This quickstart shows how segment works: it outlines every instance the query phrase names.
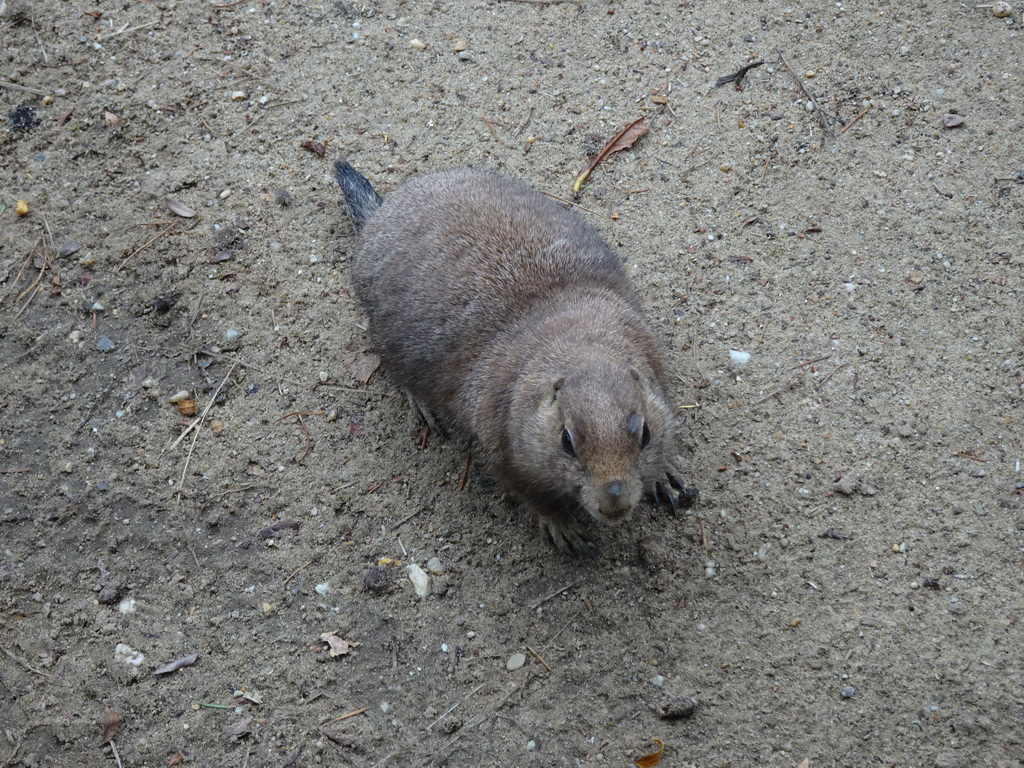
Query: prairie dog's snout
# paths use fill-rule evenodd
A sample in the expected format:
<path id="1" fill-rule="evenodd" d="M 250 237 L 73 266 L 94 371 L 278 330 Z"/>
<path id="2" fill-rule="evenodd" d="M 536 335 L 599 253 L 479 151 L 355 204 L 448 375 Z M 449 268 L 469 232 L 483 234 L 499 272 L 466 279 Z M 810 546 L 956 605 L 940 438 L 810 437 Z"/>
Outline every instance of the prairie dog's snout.
<path id="1" fill-rule="evenodd" d="M 362 242 L 351 271 L 355 291 L 369 317 L 369 332 L 386 368 L 424 413 L 467 442 L 508 490 L 535 510 L 543 533 L 561 550 L 579 555 L 596 552 L 585 518 L 614 522 L 625 519 L 644 494 L 682 488 L 674 476 L 675 424 L 666 394 L 664 364 L 659 346 L 643 319 L 637 295 L 615 255 L 593 230 L 575 214 L 525 186 L 493 174 L 471 170 L 444 171 L 415 177 L 381 200 L 370 184 L 347 163 L 337 162 L 334 170 Z"/>

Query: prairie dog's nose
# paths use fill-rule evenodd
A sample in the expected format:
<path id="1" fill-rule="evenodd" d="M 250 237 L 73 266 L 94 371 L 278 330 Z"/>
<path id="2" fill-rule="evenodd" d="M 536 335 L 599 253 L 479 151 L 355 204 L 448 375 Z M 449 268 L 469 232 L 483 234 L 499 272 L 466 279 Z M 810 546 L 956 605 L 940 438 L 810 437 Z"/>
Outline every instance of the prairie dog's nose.
<path id="1" fill-rule="evenodd" d="M 624 491 L 624 483 L 620 480 L 615 480 L 605 484 L 603 488 L 601 508 L 605 514 L 614 517 L 618 517 L 628 512 L 632 505 Z"/>

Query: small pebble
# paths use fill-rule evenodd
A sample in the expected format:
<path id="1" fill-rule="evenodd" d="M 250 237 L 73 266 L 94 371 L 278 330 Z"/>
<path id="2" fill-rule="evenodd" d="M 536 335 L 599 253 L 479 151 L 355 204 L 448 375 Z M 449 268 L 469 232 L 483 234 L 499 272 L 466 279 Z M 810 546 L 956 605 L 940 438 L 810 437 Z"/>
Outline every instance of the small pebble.
<path id="1" fill-rule="evenodd" d="M 430 591 L 430 580 L 428 574 L 417 564 L 413 563 L 405 567 L 413 584 L 417 595 L 422 598 L 428 596 Z"/>
<path id="2" fill-rule="evenodd" d="M 521 653 L 516 653 L 511 656 L 506 663 L 506 669 L 509 671 L 514 671 L 523 667 L 526 663 L 526 655 L 520 652 Z"/>
<path id="3" fill-rule="evenodd" d="M 943 115 L 943 124 L 945 128 L 953 128 L 961 126 L 965 123 L 965 118 L 960 115 L 951 113 Z"/>
<path id="4" fill-rule="evenodd" d="M 532 751 L 536 750 L 536 745 L 535 741 L 531 739 L 527 742 L 526 746 L 526 750 L 528 751 Z"/>
<path id="5" fill-rule="evenodd" d="M 231 99 L 234 101 L 244 100 L 247 95 L 245 91 L 240 90 L 234 91 L 231 95 Z"/>
<path id="6" fill-rule="evenodd" d="M 329 583 L 325 582 L 316 585 L 314 589 L 318 595 L 326 595 L 329 590 Z"/>
<path id="7" fill-rule="evenodd" d="M 327 383 L 329 380 L 329 374 L 325 371 L 320 371 L 318 375 L 318 380 L 319 378 L 320 383 Z"/>
<path id="8" fill-rule="evenodd" d="M 115 646 L 114 657 L 115 661 L 119 661 L 128 665 L 137 667 L 141 665 L 145 659 L 144 654 L 123 643 L 119 643 Z"/>
<path id="9" fill-rule="evenodd" d="M 455 43 L 453 49 L 455 52 L 460 53 L 468 49 L 468 44 L 465 40 L 460 40 Z"/>
<path id="10" fill-rule="evenodd" d="M 82 244 L 74 241 L 70 241 L 65 243 L 60 250 L 60 256 L 65 257 L 75 254 L 82 248 Z"/>
<path id="11" fill-rule="evenodd" d="M 659 707 L 659 714 L 662 719 L 669 720 L 679 720 L 691 718 L 699 705 L 698 699 L 690 697 L 677 697 L 664 702 Z"/>
<path id="12" fill-rule="evenodd" d="M 224 190 L 219 194 L 219 198 L 223 200 L 231 196 L 232 190 L 229 188 Z"/>
<path id="13" fill-rule="evenodd" d="M 109 352 L 115 350 L 115 343 L 107 336 L 103 335 L 97 340 L 96 349 L 100 352 Z"/>
<path id="14" fill-rule="evenodd" d="M 854 686 L 846 685 L 841 690 L 841 694 L 842 698 L 846 699 L 850 699 L 854 696 L 856 692 Z"/>
<path id="15" fill-rule="evenodd" d="M 651 684 L 657 687 L 662 687 L 665 682 L 664 676 L 659 674 L 654 676 L 650 680 Z"/>
<path id="16" fill-rule="evenodd" d="M 233 329 L 229 329 L 224 332 L 223 336 L 225 343 L 233 343 L 237 341 L 240 335 L 239 331 Z"/>
<path id="17" fill-rule="evenodd" d="M 105 310 L 105 306 L 99 302 L 95 302 L 91 307 L 91 311 L 97 312 L 101 312 Z"/>
<path id="18" fill-rule="evenodd" d="M 744 365 L 750 362 L 751 354 L 747 352 L 736 350 L 730 350 L 729 353 L 732 362 L 739 365 Z"/>
<path id="19" fill-rule="evenodd" d="M 409 41 L 409 47 L 418 50 L 424 50 L 427 46 L 424 42 L 417 38 L 414 38 Z"/>
<path id="20" fill-rule="evenodd" d="M 445 567 L 438 557 L 431 557 L 426 564 L 426 571 L 435 575 L 442 575 L 445 571 Z"/>
<path id="21" fill-rule="evenodd" d="M 190 399 L 190 393 L 186 390 L 180 390 L 172 395 L 168 400 L 169 403 L 174 404 L 185 400 Z"/>
<path id="22" fill-rule="evenodd" d="M 223 421 L 216 419 L 212 421 L 211 426 L 212 431 L 215 436 L 219 436 L 223 434 L 224 428 Z"/>
<path id="23" fill-rule="evenodd" d="M 1012 6 L 1006 2 L 997 2 L 992 7 L 992 14 L 998 18 L 1003 18 L 1010 17 L 1012 13 Z"/>
<path id="24" fill-rule="evenodd" d="M 75 330 L 70 333 L 68 338 L 71 342 L 76 344 L 80 342 L 84 339 L 85 335 L 81 330 Z"/>
<path id="25" fill-rule="evenodd" d="M 385 566 L 374 566 L 365 574 L 363 582 L 364 588 L 373 593 L 382 593 L 387 590 L 390 582 L 390 570 Z"/>

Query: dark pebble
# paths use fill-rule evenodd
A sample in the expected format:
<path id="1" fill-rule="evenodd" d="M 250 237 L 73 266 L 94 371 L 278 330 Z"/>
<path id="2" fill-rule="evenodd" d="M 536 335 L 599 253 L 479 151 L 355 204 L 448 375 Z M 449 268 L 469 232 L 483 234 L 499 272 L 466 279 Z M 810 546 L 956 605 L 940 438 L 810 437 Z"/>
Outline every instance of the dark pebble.
<path id="1" fill-rule="evenodd" d="M 107 336 L 103 335 L 97 341 L 96 347 L 97 351 L 106 353 L 115 350 L 115 343 Z"/>
<path id="2" fill-rule="evenodd" d="M 677 720 L 688 719 L 693 716 L 699 704 L 698 698 L 690 697 L 676 697 L 663 702 L 659 707 L 659 714 L 662 719 L 669 720 Z"/>
<path id="3" fill-rule="evenodd" d="M 59 252 L 60 256 L 65 257 L 70 256 L 78 252 L 82 247 L 81 243 L 73 241 L 69 241 L 63 245 Z"/>
<path id="4" fill-rule="evenodd" d="M 377 594 L 385 592 L 389 588 L 391 581 L 391 572 L 389 568 L 385 566 L 374 566 L 365 575 L 363 583 L 364 587 L 369 591 Z"/>

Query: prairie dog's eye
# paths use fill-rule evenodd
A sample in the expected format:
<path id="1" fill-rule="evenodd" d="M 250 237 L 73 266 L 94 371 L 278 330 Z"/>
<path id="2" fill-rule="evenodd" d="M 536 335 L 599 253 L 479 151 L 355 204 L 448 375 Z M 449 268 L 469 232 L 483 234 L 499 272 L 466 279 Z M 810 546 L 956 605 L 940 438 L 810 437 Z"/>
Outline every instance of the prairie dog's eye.
<path id="1" fill-rule="evenodd" d="M 563 427 L 561 435 L 561 446 L 569 455 L 575 457 L 576 454 L 573 442 L 572 436 L 567 427 Z"/>
<path id="2" fill-rule="evenodd" d="M 645 449 L 650 443 L 652 435 L 650 430 L 645 420 L 643 425 L 640 443 L 641 450 Z"/>

